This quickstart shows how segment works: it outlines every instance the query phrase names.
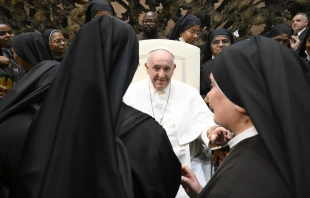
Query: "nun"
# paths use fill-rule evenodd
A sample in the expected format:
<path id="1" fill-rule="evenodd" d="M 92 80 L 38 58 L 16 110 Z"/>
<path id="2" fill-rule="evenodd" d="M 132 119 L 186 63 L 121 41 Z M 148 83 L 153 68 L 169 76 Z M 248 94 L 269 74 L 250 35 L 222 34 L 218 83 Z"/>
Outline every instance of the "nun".
<path id="1" fill-rule="evenodd" d="M 309 105 L 310 95 L 309 71 L 303 61 L 288 48 L 271 39 L 260 36 L 254 36 L 248 40 L 239 42 L 224 50 L 212 61 L 210 69 L 210 76 L 212 84 L 212 89 L 207 95 L 210 105 L 214 112 L 214 121 L 233 132 L 237 135 L 228 142 L 230 152 L 209 182 L 204 188 L 201 187 L 188 167 L 183 166 L 182 185 L 191 196 L 196 196 L 200 198 L 213 197 L 229 197 L 234 198 L 245 197 L 258 198 L 265 197 L 300 198 L 309 197 L 310 191 L 310 168 L 309 150 L 310 128 L 309 121 L 310 103 Z"/>
<path id="2" fill-rule="evenodd" d="M 163 128 L 151 117 L 126 105 L 122 101 L 123 96 L 132 80 L 139 63 L 139 45 L 133 28 L 127 23 L 109 15 L 104 15 L 95 18 L 84 25 L 77 34 L 60 66 L 58 74 L 44 103 L 34 121 L 27 137 L 18 186 L 15 191 L 15 197 L 67 198 L 72 197 L 78 198 L 93 197 L 160 197 L 175 197 L 180 184 L 181 174 L 181 165 L 174 153 L 169 140 Z"/>
<path id="3" fill-rule="evenodd" d="M 53 53 L 56 60 L 57 61 L 61 62 L 66 51 L 67 45 L 67 41 L 64 37 L 63 33 L 59 30 L 55 29 L 48 29 L 44 31 L 42 35 L 49 45 L 51 50 Z"/>
<path id="4" fill-rule="evenodd" d="M 202 74 L 206 72 L 210 72 L 210 68 L 209 70 L 211 60 L 219 54 L 224 48 L 229 46 L 234 43 L 234 39 L 232 33 L 231 35 L 230 31 L 224 28 L 219 28 L 221 29 L 216 29 L 210 32 L 207 39 L 206 44 L 204 48 L 204 54 L 202 62 L 200 69 L 201 74 L 200 77 L 200 93 L 203 98 L 205 98 L 205 95 L 210 91 L 211 87 L 211 82 L 209 77 Z"/>
<path id="5" fill-rule="evenodd" d="M 170 40 L 178 40 L 192 45 L 197 38 L 199 34 L 201 24 L 200 19 L 195 16 L 190 14 L 186 14 L 178 19 L 169 37 Z"/>
<path id="6" fill-rule="evenodd" d="M 59 63 L 55 61 L 53 55 L 43 37 L 39 34 L 31 32 L 33 33 L 23 33 L 15 37 L 12 41 L 12 45 L 14 53 L 14 57 L 18 64 L 27 71 L 23 78 L 18 81 L 14 86 L 0 102 L 0 155 L 2 156 L 0 160 L 0 196 L 3 191 L 7 193 L 14 188 L 19 172 L 20 162 L 24 141 L 33 118 L 42 103 L 51 84 L 56 74 Z"/>

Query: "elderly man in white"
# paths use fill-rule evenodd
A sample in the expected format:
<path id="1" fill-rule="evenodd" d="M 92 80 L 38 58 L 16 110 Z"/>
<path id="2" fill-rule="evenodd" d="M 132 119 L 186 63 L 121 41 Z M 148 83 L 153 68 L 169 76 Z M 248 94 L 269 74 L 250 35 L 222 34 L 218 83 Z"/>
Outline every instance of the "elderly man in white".
<path id="1" fill-rule="evenodd" d="M 149 78 L 138 82 L 132 83 L 128 89 L 123 99 L 126 104 L 150 115 L 164 127 L 175 152 L 181 163 L 190 166 L 198 178 L 199 182 L 205 184 L 209 181 L 212 172 L 211 153 L 207 146 L 209 142 L 207 135 L 207 131 L 214 126 L 213 115 L 201 97 L 196 89 L 184 83 L 171 79 L 173 75 L 176 66 L 174 62 L 174 56 L 166 47 L 160 46 L 149 52 L 145 66 Z M 188 197 L 181 186 L 177 195 L 178 198 L 184 197 Z M 227 130 L 221 127 L 214 129 L 222 132 L 229 133 Z"/>

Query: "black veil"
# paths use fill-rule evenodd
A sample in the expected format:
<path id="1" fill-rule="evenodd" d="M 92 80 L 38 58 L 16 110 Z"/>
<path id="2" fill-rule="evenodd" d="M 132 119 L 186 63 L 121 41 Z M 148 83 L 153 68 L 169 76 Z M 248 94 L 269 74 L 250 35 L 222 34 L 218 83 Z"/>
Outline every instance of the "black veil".
<path id="1" fill-rule="evenodd" d="M 0 104 L 0 122 L 6 117 L 11 114 L 12 114 L 28 105 L 34 103 L 38 103 L 40 104 L 43 100 L 46 92 L 55 76 L 59 63 L 55 61 L 51 51 L 48 44 L 40 34 L 32 32 L 27 33 L 23 33 L 15 37 L 12 41 L 12 46 L 16 53 L 25 60 L 32 64 L 32 69 L 28 72 L 21 78 L 1 101 Z"/>
<path id="2" fill-rule="evenodd" d="M 115 12 L 113 6 L 105 0 L 90 0 L 89 3 L 89 5 L 87 9 L 85 19 L 85 23 L 86 23 L 92 20 L 98 11 L 106 11 L 110 12 L 113 17 L 115 14 Z"/>
<path id="3" fill-rule="evenodd" d="M 226 96 L 234 103 L 246 109 L 285 182 L 294 197 L 299 198 L 308 197 L 310 193 L 310 163 L 309 154 L 310 146 L 309 142 L 310 138 L 310 126 L 309 122 L 310 102 L 309 72 L 305 64 L 301 59 L 288 48 L 271 39 L 260 36 L 254 36 L 249 40 L 240 42 L 224 49 L 218 56 L 213 59 L 210 69 L 219 87 Z"/>
<path id="4" fill-rule="evenodd" d="M 19 184 L 16 191 L 19 197 L 56 197 L 61 198 L 76 197 L 125 197 L 125 191 L 122 184 L 117 157 L 115 138 L 115 128 L 123 96 L 131 81 L 137 68 L 139 59 L 138 52 L 138 42 L 134 30 L 127 23 L 108 15 L 103 15 L 92 20 L 83 26 L 77 34 L 60 66 L 58 74 L 40 111 L 29 132 L 22 163 L 22 167 Z"/>

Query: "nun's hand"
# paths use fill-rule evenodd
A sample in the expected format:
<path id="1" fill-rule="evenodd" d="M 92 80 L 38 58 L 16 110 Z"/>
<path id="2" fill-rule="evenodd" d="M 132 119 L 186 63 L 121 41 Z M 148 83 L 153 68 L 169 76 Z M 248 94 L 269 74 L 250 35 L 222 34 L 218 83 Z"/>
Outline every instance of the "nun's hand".
<path id="1" fill-rule="evenodd" d="M 195 198 L 202 190 L 203 188 L 198 181 L 195 175 L 190 169 L 188 166 L 184 165 L 182 165 L 182 169 L 181 184 L 185 191 L 191 198 Z"/>
<path id="2" fill-rule="evenodd" d="M 296 36 L 291 36 L 290 41 L 290 48 L 294 51 L 299 47 L 300 43 L 300 41 L 298 37 Z"/>
<path id="3" fill-rule="evenodd" d="M 10 62 L 9 59 L 5 56 L 0 56 L 0 65 L 3 65 L 8 66 Z"/>
<path id="4" fill-rule="evenodd" d="M 0 85 L 0 99 L 4 99 L 2 98 L 7 94 L 8 90 L 6 87 Z"/>

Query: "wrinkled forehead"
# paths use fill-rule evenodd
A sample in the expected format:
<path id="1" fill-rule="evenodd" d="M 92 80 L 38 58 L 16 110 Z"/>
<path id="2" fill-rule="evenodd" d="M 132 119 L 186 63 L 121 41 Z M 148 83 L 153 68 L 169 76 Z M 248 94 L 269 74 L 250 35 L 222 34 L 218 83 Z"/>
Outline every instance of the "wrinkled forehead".
<path id="1" fill-rule="evenodd" d="M 296 15 L 295 17 L 294 15 L 293 21 L 298 20 L 298 19 L 304 21 L 305 21 L 305 19 L 303 15 Z"/>
<path id="2" fill-rule="evenodd" d="M 159 50 L 152 51 L 148 54 L 152 57 L 150 57 L 153 63 L 154 62 L 165 62 L 163 61 L 171 63 L 171 66 L 173 66 L 173 58 L 174 58 L 171 53 L 163 49 L 157 49 Z"/>

